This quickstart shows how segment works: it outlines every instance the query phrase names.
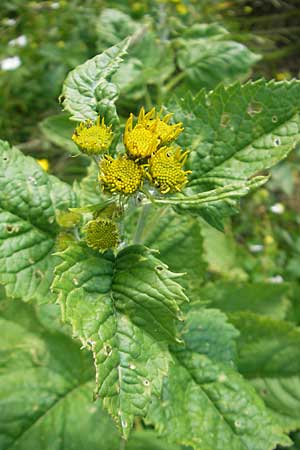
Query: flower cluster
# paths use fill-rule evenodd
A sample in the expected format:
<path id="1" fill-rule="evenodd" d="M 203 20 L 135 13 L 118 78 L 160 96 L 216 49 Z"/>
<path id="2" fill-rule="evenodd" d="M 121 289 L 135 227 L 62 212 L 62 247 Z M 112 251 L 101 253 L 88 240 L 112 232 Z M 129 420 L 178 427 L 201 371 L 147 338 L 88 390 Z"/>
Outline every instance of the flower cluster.
<path id="1" fill-rule="evenodd" d="M 122 154 L 112 155 L 108 153 L 113 140 L 113 133 L 111 127 L 106 125 L 103 118 L 99 118 L 94 122 L 88 120 L 79 124 L 75 130 L 72 139 L 84 153 L 95 157 L 99 166 L 99 182 L 103 189 L 112 194 L 118 193 L 127 196 L 134 194 L 143 187 L 143 183 L 152 185 L 160 194 L 164 194 L 180 192 L 188 181 L 187 175 L 192 172 L 183 168 L 188 156 L 188 151 L 184 151 L 173 143 L 183 130 L 182 123 L 171 123 L 172 113 L 162 116 L 162 112 L 156 112 L 155 107 L 148 112 L 141 108 L 136 121 L 131 113 L 126 123 L 123 139 L 125 150 Z M 101 252 L 117 247 L 120 241 L 117 224 L 114 220 L 115 216 L 114 205 L 99 214 L 94 212 L 94 217 L 84 226 L 85 240 L 88 246 Z M 58 219 L 62 226 L 73 224 L 74 218 L 70 216 L 60 215 Z"/>
<path id="2" fill-rule="evenodd" d="M 98 118 L 95 124 L 89 120 L 77 126 L 72 139 L 87 154 L 100 156 L 99 167 L 99 181 L 104 189 L 112 193 L 121 193 L 127 195 L 132 195 L 142 187 L 145 179 L 163 194 L 181 191 L 187 182 L 187 176 L 190 172 L 183 169 L 188 154 L 172 144 L 183 130 L 182 123 L 170 123 L 173 114 L 167 114 L 162 118 L 162 112 L 156 112 L 155 108 L 146 113 L 142 106 L 136 121 L 131 113 L 125 125 L 124 138 L 125 154 L 113 157 L 107 153 L 113 139 L 113 133 L 110 126 L 106 126 L 103 119 Z"/>

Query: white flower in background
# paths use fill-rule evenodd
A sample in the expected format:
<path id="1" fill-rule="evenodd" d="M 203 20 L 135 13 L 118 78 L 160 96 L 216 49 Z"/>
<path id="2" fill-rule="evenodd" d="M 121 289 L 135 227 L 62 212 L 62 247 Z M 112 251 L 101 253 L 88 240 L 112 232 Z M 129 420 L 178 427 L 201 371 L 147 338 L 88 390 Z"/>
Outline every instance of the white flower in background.
<path id="1" fill-rule="evenodd" d="M 249 245 L 249 248 L 250 252 L 254 253 L 258 253 L 262 251 L 263 251 L 264 247 L 262 244 L 251 244 L 253 245 Z"/>
<path id="2" fill-rule="evenodd" d="M 52 2 L 50 6 L 52 9 L 58 9 L 60 5 L 59 6 L 59 2 Z"/>
<path id="3" fill-rule="evenodd" d="M 16 23 L 16 19 L 10 18 L 5 18 L 3 21 L 4 25 L 9 26 L 14 26 Z"/>
<path id="4" fill-rule="evenodd" d="M 277 203 L 273 205 L 270 208 L 271 212 L 273 212 L 275 214 L 279 214 L 279 215 L 284 213 L 285 209 L 284 205 L 280 203 Z"/>
<path id="5" fill-rule="evenodd" d="M 279 284 L 283 282 L 284 280 L 282 276 L 280 275 L 275 275 L 277 276 L 270 277 L 268 281 L 275 284 Z"/>
<path id="6" fill-rule="evenodd" d="M 22 47 L 26 46 L 28 41 L 26 36 L 24 35 L 20 35 L 20 36 L 8 42 L 8 45 L 11 46 L 15 47 L 17 46 Z"/>
<path id="7" fill-rule="evenodd" d="M 13 57 L 9 57 L 4 59 L 0 61 L 0 69 L 4 71 L 8 71 L 17 69 L 21 64 L 21 60 L 18 55 Z"/>

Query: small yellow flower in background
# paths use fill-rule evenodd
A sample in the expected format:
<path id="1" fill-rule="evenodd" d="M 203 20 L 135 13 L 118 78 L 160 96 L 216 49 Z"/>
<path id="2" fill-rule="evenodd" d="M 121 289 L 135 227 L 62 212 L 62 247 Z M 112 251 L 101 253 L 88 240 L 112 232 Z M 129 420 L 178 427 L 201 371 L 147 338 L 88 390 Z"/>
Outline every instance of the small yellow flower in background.
<path id="1" fill-rule="evenodd" d="M 283 72 L 280 72 L 276 74 L 276 79 L 277 81 L 290 80 L 292 77 L 291 73 L 287 71 Z"/>
<path id="2" fill-rule="evenodd" d="M 267 235 L 264 237 L 264 241 L 265 245 L 270 245 L 274 244 L 275 241 L 274 240 L 273 236 L 269 235 Z"/>
<path id="3" fill-rule="evenodd" d="M 88 120 L 79 124 L 76 128 L 74 133 L 72 139 L 80 148 L 83 152 L 89 155 L 96 155 L 108 150 L 112 142 L 113 137 L 113 133 L 111 130 L 111 126 L 106 126 L 104 122 L 104 118 L 101 120 L 99 116 L 95 122 L 90 121 L 92 120 Z"/>
<path id="4" fill-rule="evenodd" d="M 50 165 L 48 160 L 46 159 L 37 159 L 38 164 L 47 172 L 48 172 L 49 168 Z"/>
<path id="5" fill-rule="evenodd" d="M 100 174 L 99 179 L 106 189 L 108 189 L 111 193 L 120 192 L 127 195 L 135 193 L 142 183 L 143 175 L 143 169 L 134 161 L 125 156 L 120 156 L 115 159 L 108 155 L 105 155 L 105 157 L 100 164 Z"/>
<path id="6" fill-rule="evenodd" d="M 187 174 L 191 173 L 190 169 L 184 172 L 183 167 L 185 163 L 188 155 L 187 151 L 183 153 L 180 148 L 161 147 L 149 160 L 149 171 L 147 174 L 151 182 L 159 189 L 162 194 L 180 192 L 187 182 Z"/>
<path id="7" fill-rule="evenodd" d="M 133 128 L 133 114 L 130 114 L 130 116 L 126 123 L 124 135 L 124 144 L 128 151 L 130 155 L 136 158 L 144 158 L 150 156 L 157 149 L 159 142 L 158 138 L 156 134 L 156 122 L 151 123 L 148 129 L 142 123 L 138 122 Z"/>
<path id="8" fill-rule="evenodd" d="M 186 5 L 184 3 L 180 3 L 176 5 L 176 9 L 177 11 L 180 15 L 184 15 L 188 13 L 188 9 Z"/>
<path id="9" fill-rule="evenodd" d="M 117 226 L 112 220 L 104 218 L 97 218 L 97 219 L 89 221 L 84 228 L 83 232 L 84 231 L 86 235 L 86 242 L 88 246 L 101 252 L 104 252 L 109 249 L 114 248 L 118 245 L 119 241 L 119 235 Z"/>

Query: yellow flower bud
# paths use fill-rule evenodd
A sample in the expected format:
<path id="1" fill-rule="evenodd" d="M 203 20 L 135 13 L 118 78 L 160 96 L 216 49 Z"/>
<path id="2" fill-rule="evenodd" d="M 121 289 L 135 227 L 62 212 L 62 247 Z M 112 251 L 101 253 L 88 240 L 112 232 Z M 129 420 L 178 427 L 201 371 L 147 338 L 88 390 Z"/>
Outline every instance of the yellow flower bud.
<path id="1" fill-rule="evenodd" d="M 72 137 L 72 139 L 80 148 L 83 152 L 89 155 L 96 155 L 108 150 L 112 142 L 113 137 L 113 133 L 111 130 L 111 126 L 107 127 L 104 122 L 104 117 L 101 121 L 99 116 L 95 123 L 90 120 L 80 123 L 78 127 L 76 127 L 75 131 Z"/>
<path id="2" fill-rule="evenodd" d="M 109 249 L 114 248 L 118 245 L 119 241 L 119 235 L 118 231 L 117 226 L 112 220 L 103 218 L 97 218 L 97 219 L 89 221 L 86 225 L 84 229 L 86 236 L 86 242 L 88 246 L 92 248 L 101 252 L 104 252 Z"/>
<path id="3" fill-rule="evenodd" d="M 125 156 L 120 156 L 115 159 L 108 155 L 105 155 L 105 157 L 100 164 L 100 174 L 99 179 L 106 189 L 112 193 L 116 192 L 120 192 L 127 195 L 135 193 L 142 183 L 143 173 L 143 169 L 134 161 Z"/>
<path id="4" fill-rule="evenodd" d="M 59 225 L 64 228 L 72 228 L 76 226 L 80 221 L 81 217 L 78 213 L 70 211 L 56 211 L 56 220 L 58 224 Z"/>

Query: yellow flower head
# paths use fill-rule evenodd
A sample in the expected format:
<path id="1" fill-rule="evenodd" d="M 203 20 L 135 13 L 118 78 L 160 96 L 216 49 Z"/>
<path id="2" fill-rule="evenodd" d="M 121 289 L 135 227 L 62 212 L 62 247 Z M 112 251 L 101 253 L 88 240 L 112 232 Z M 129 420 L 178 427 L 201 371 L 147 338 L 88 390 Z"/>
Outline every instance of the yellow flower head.
<path id="1" fill-rule="evenodd" d="M 99 179 L 107 189 L 111 192 L 121 192 L 127 195 L 132 194 L 142 185 L 143 170 L 137 163 L 125 156 L 119 156 L 116 160 L 107 154 L 105 157 L 100 164 L 100 174 Z"/>
<path id="2" fill-rule="evenodd" d="M 133 127 L 133 114 L 130 114 L 130 116 L 126 123 L 124 135 L 124 144 L 128 151 L 130 155 L 136 158 L 143 158 L 148 157 L 155 152 L 158 146 L 159 142 L 158 138 L 156 134 L 156 122 L 151 123 L 151 124 L 147 129 L 143 124 L 139 122 Z"/>
<path id="3" fill-rule="evenodd" d="M 119 241 L 119 235 L 118 231 L 117 226 L 112 220 L 108 219 L 100 218 L 95 219 L 88 222 L 84 228 L 84 231 L 86 235 L 86 242 L 88 246 L 101 252 L 104 252 L 110 248 L 114 248 L 118 245 Z"/>
<path id="4" fill-rule="evenodd" d="M 142 124 L 147 130 L 152 126 L 159 140 L 159 146 L 168 144 L 175 140 L 183 130 L 182 123 L 180 122 L 172 125 L 168 123 L 173 115 L 174 114 L 170 113 L 165 115 L 162 119 L 160 118 L 161 112 L 155 113 L 155 107 L 150 111 L 147 114 L 142 106 L 138 118 L 138 123 Z"/>
<path id="5" fill-rule="evenodd" d="M 77 126 L 73 135 L 72 139 L 80 148 L 83 152 L 89 155 L 96 155 L 105 151 L 109 149 L 113 138 L 113 133 L 111 130 L 111 126 L 107 127 L 104 122 L 104 117 L 101 121 L 99 116 L 94 124 L 90 119 L 81 123 Z"/>
<path id="6" fill-rule="evenodd" d="M 168 147 L 161 147 L 149 160 L 149 172 L 147 172 L 148 176 L 155 186 L 159 189 L 162 194 L 177 192 L 181 191 L 184 186 L 187 182 L 187 174 L 191 173 L 191 170 L 183 171 L 183 166 L 187 158 L 188 152 L 181 153 L 181 149 L 177 149 Z"/>

